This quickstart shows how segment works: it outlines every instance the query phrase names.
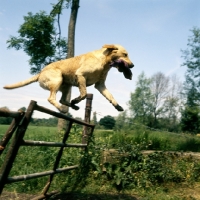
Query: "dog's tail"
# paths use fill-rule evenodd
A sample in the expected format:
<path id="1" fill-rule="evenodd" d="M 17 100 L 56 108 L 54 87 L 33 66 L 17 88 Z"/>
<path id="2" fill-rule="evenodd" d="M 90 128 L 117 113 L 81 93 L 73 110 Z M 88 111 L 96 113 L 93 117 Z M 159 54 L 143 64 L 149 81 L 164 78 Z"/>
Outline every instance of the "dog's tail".
<path id="1" fill-rule="evenodd" d="M 38 81 L 39 75 L 39 74 L 36 75 L 24 81 L 19 82 L 14 84 L 4 86 L 3 88 L 6 89 L 13 89 L 25 86 L 37 81 Z"/>

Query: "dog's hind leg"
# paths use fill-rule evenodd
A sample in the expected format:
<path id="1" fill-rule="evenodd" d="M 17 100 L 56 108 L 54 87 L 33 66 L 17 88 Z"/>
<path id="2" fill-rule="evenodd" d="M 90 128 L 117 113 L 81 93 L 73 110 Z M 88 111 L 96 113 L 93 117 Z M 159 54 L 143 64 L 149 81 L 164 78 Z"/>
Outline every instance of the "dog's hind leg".
<path id="1" fill-rule="evenodd" d="M 87 94 L 86 86 L 86 82 L 85 77 L 80 75 L 76 75 L 78 86 L 80 92 L 80 96 L 76 98 L 71 101 L 71 105 L 73 106 L 73 105 L 78 103 L 82 100 L 86 98 Z"/>
<path id="2" fill-rule="evenodd" d="M 53 70 L 43 71 L 42 71 L 38 81 L 39 82 L 41 87 L 50 91 L 50 95 L 48 99 L 49 102 L 53 105 L 61 112 L 65 113 L 67 110 L 61 107 L 61 106 L 56 100 L 56 96 L 57 92 L 60 88 L 63 81 L 62 74 L 60 71 L 51 69 Z"/>
<path id="3" fill-rule="evenodd" d="M 62 84 L 64 85 L 61 85 L 60 89 L 58 90 L 60 90 L 62 94 L 61 98 L 59 102 L 64 105 L 69 106 L 71 106 L 70 102 L 69 102 L 66 100 L 68 95 L 70 95 L 69 100 L 71 97 L 71 91 L 70 93 L 71 86 L 66 85 Z"/>
<path id="4" fill-rule="evenodd" d="M 80 109 L 79 108 L 79 107 L 72 104 L 66 100 L 68 95 L 70 95 L 69 99 L 71 98 L 71 94 L 70 89 L 71 91 L 71 86 L 66 85 L 62 85 L 60 88 L 60 90 L 62 93 L 62 94 L 61 98 L 59 102 L 62 104 L 72 108 L 76 110 Z"/>
<path id="5" fill-rule="evenodd" d="M 56 95 L 57 91 L 53 90 L 50 91 L 50 97 L 49 95 L 48 101 L 53 105 L 61 112 L 65 113 L 67 111 L 63 109 L 59 103 L 57 103 L 56 99 Z"/>

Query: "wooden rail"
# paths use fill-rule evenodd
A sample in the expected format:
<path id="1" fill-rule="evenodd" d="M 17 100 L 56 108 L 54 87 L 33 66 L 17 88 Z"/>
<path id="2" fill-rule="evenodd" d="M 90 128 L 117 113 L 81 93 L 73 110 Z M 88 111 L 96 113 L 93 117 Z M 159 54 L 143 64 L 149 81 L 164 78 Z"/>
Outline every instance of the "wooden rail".
<path id="1" fill-rule="evenodd" d="M 52 181 L 55 174 L 64 172 L 70 170 L 76 169 L 79 165 L 70 166 L 63 168 L 58 168 L 60 160 L 63 154 L 64 148 L 68 147 L 81 148 L 85 149 L 88 145 L 88 137 L 92 135 L 95 126 L 90 124 L 90 119 L 92 100 L 93 95 L 88 93 L 86 100 L 85 122 L 69 117 L 61 113 L 56 112 L 48 109 L 44 107 L 37 105 L 37 102 L 31 100 L 26 112 L 18 111 L 20 112 L 11 112 L 4 110 L 0 110 L 0 116 L 8 117 L 12 117 L 13 121 L 0 142 L 0 154 L 2 153 L 12 136 L 12 140 L 2 166 L 0 170 L 0 195 L 5 185 L 5 184 L 9 184 L 15 182 L 27 180 L 44 176 L 49 176 L 49 179 L 43 190 L 43 194 L 38 197 L 38 199 L 44 199 L 51 194 L 47 194 Z M 8 177 L 12 167 L 14 161 L 17 155 L 20 146 L 39 146 L 58 147 L 59 149 L 52 170 L 37 173 L 22 175 L 18 176 Z M 70 121 L 63 137 L 62 142 L 53 142 L 37 141 L 25 140 L 23 139 L 30 121 L 32 115 L 35 110 L 46 113 L 55 117 L 61 118 Z M 82 144 L 76 144 L 66 143 L 69 136 L 71 128 L 74 123 L 84 126 L 84 129 L 82 139 Z"/>

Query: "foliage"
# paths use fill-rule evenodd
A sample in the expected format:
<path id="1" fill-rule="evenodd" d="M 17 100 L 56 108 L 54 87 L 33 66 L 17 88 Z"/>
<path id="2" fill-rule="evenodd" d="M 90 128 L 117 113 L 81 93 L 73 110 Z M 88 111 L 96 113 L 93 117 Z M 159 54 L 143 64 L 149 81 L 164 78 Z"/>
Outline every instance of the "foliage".
<path id="1" fill-rule="evenodd" d="M 196 134 L 200 132 L 200 116 L 199 118 L 200 111 L 198 107 L 189 107 L 187 104 L 182 112 L 181 119 L 181 127 L 184 132 L 188 132 L 191 133 Z"/>
<path id="2" fill-rule="evenodd" d="M 198 77 L 200 76 L 200 29 L 196 27 L 194 27 L 191 31 L 193 35 L 188 38 L 187 48 L 188 47 L 186 50 L 182 50 L 183 56 L 183 57 L 185 61 L 182 65 L 187 67 L 187 71 L 189 75 L 194 79 L 192 80 L 196 80 L 196 85 L 199 86 L 200 86 L 200 82 Z"/>
<path id="3" fill-rule="evenodd" d="M 118 190 L 127 189 L 125 190 L 130 190 L 134 188 L 146 188 L 146 189 L 157 186 L 159 187 L 163 184 L 174 182 L 174 183 L 189 182 L 198 181 L 200 173 L 200 166 L 198 162 L 189 157 L 182 158 L 181 156 L 175 153 L 171 153 L 157 152 L 145 155 L 140 151 L 147 148 L 152 145 L 146 140 L 147 135 L 142 134 L 138 144 L 133 138 L 133 140 L 127 135 L 118 133 L 113 136 L 113 140 L 109 137 L 111 136 L 105 137 L 104 141 L 109 141 L 109 144 L 103 146 L 104 152 L 108 150 L 110 144 L 116 143 L 115 144 L 116 153 L 112 154 L 103 154 L 107 156 L 106 162 L 103 162 L 104 170 L 103 172 L 98 168 L 94 168 L 95 172 L 94 173 L 97 178 L 95 179 L 104 179 L 108 181 Z M 100 162 L 98 156 L 96 160 L 93 164 L 98 167 L 102 161 Z M 116 135 L 120 135 L 123 136 L 116 140 Z M 96 148 L 101 144 L 96 143 Z M 108 156 L 111 157 L 108 160 Z"/>
<path id="4" fill-rule="evenodd" d="M 115 125 L 115 120 L 112 116 L 108 115 L 100 119 L 99 124 L 105 127 L 105 129 L 113 129 L 113 128 Z"/>
<path id="5" fill-rule="evenodd" d="M 158 150 L 167 151 L 179 151 L 188 152 L 186 151 L 200 152 L 200 137 L 194 135 L 186 134 L 174 133 L 163 131 L 156 131 L 148 129 L 144 127 L 141 127 L 141 125 L 135 125 L 132 129 L 122 130 L 119 131 L 99 130 L 95 132 L 96 140 L 96 144 L 98 147 L 98 142 L 102 144 L 105 140 L 106 142 L 105 146 L 109 149 L 110 148 L 116 148 L 117 144 L 130 144 L 132 145 L 146 143 L 143 145 L 144 149 L 143 150 L 147 149 L 148 150 L 155 150 L 160 151 Z"/>
<path id="6" fill-rule="evenodd" d="M 165 133 L 153 133 L 152 131 L 137 127 L 130 132 L 117 132 L 106 130 L 94 131 L 95 138 L 91 138 L 90 146 L 85 151 L 73 148 L 67 148 L 63 153 L 63 157 L 60 163 L 59 167 L 68 166 L 76 164 L 80 164 L 80 168 L 76 170 L 72 170 L 55 176 L 50 190 L 58 190 L 59 188 L 64 192 L 68 192 L 77 191 L 85 194 L 90 193 L 111 192 L 115 193 L 122 190 L 125 194 L 138 191 L 144 191 L 139 196 L 147 196 L 154 191 L 160 188 L 166 190 L 164 194 L 168 194 L 166 184 L 175 184 L 176 189 L 181 184 L 190 186 L 199 181 L 200 175 L 200 167 L 199 162 L 191 157 L 183 157 L 175 153 L 156 152 L 148 154 L 144 154 L 142 150 L 150 148 L 155 140 L 151 139 L 155 136 L 161 145 L 167 134 Z M 22 147 L 11 171 L 11 175 L 19 175 L 44 171 L 52 169 L 54 161 L 58 151 L 57 147 Z M 58 135 L 56 128 L 29 126 L 25 139 L 28 140 L 32 139 L 42 141 L 60 141 L 62 135 Z M 45 177 L 6 185 L 6 190 L 28 193 L 39 193 L 47 182 L 48 177 Z M 195 141 L 197 145 L 197 137 L 186 135 L 182 136 L 180 135 L 172 134 L 168 136 L 167 144 L 171 144 L 173 140 L 176 146 L 178 141 L 183 142 L 182 138 L 187 139 L 188 143 L 194 144 Z M 73 125 L 68 143 L 75 143 L 81 141 L 82 128 Z M 113 162 L 103 162 L 102 157 L 104 152 L 114 147 L 117 153 L 112 156 Z M 159 150 L 165 146 L 160 145 Z M 2 164 L 4 154 L 0 161 Z M 0 126 L 2 131 L 4 126 Z M 37 162 L 34 161 L 37 157 Z"/>
<path id="7" fill-rule="evenodd" d="M 127 157 L 122 158 L 117 164 L 105 163 L 106 173 L 109 180 L 115 185 L 117 189 L 129 188 L 130 189 L 136 187 L 143 188 L 147 188 L 151 187 L 156 184 L 171 182 L 175 182 L 179 183 L 185 181 L 187 174 L 187 170 L 191 169 L 185 162 L 183 166 L 179 166 L 175 165 L 174 160 L 176 159 L 177 162 L 180 162 L 178 156 L 174 155 L 166 154 L 162 152 L 156 152 L 152 154 L 145 156 L 142 155 L 133 149 L 128 151 L 126 151 Z M 195 164 L 199 167 L 197 161 Z M 184 171 L 180 171 L 183 167 Z"/>
<path id="8" fill-rule="evenodd" d="M 130 128 L 131 124 L 130 119 L 127 113 L 127 111 L 123 111 L 125 112 L 122 112 L 117 116 L 115 124 L 114 130 L 118 131 L 124 129 L 122 130 L 126 130 Z"/>
<path id="9" fill-rule="evenodd" d="M 136 84 L 136 88 L 134 93 L 131 93 L 130 101 L 128 102 L 130 111 L 131 112 L 131 116 L 142 123 L 147 124 L 147 122 L 149 119 L 150 114 L 151 110 L 151 91 L 149 86 L 151 81 L 150 79 L 146 77 L 146 76 L 143 71 L 138 77 L 137 83 Z"/>
<path id="10" fill-rule="evenodd" d="M 197 90 L 196 89 L 194 83 L 195 82 L 188 77 L 187 78 L 185 84 L 185 91 L 186 101 L 181 113 L 181 127 L 183 131 L 195 134 L 200 132 L 200 110 L 196 99 L 198 98 Z"/>
<path id="11" fill-rule="evenodd" d="M 184 108 L 182 110 L 182 116 L 181 121 L 182 129 L 189 132 L 194 133 L 198 133 L 200 130 L 200 112 L 199 108 L 200 102 L 199 103 L 200 91 L 200 83 L 199 79 L 200 73 L 199 75 L 200 67 L 200 29 L 198 28 L 193 28 L 191 31 L 193 35 L 188 38 L 188 40 L 187 49 L 182 51 L 184 60 L 186 61 L 182 64 L 187 67 L 186 79 L 184 85 L 184 95 L 185 99 L 186 99 Z"/>
<path id="12" fill-rule="evenodd" d="M 95 112 L 93 112 L 93 115 L 92 122 L 95 126 L 96 125 L 98 124 L 97 119 L 97 115 L 96 117 L 97 113 Z"/>
<path id="13" fill-rule="evenodd" d="M 177 77 L 174 75 L 170 77 L 165 76 L 163 73 L 159 72 L 154 74 L 149 78 L 142 72 L 138 77 L 135 91 L 131 95 L 130 99 L 128 103 L 130 115 L 130 117 L 127 116 L 125 122 L 130 123 L 128 124 L 135 123 L 139 123 L 142 125 L 150 126 L 148 127 L 152 128 L 167 129 L 171 131 L 179 131 L 179 121 L 181 102 L 181 84 Z"/>
<path id="14" fill-rule="evenodd" d="M 58 121 L 58 119 L 54 117 L 55 118 L 47 118 L 49 119 L 44 118 L 40 119 L 41 118 L 32 118 L 31 120 L 31 124 L 30 122 L 31 125 L 40 126 L 48 126 L 53 127 L 57 125 Z"/>
<path id="15" fill-rule="evenodd" d="M 24 16 L 24 23 L 20 27 L 18 31 L 19 35 L 20 36 L 16 37 L 12 36 L 7 42 L 8 44 L 8 48 L 15 48 L 16 50 L 23 49 L 30 58 L 29 63 L 31 67 L 30 72 L 32 74 L 38 73 L 44 66 L 52 62 L 57 60 L 66 58 L 67 46 L 66 39 L 59 37 L 55 30 L 54 23 L 55 19 L 53 17 L 46 14 L 44 10 L 34 15 L 29 11 L 28 16 Z"/>
<path id="16" fill-rule="evenodd" d="M 170 81 L 169 77 L 166 77 L 163 73 L 159 72 L 155 74 L 154 74 L 151 79 L 150 86 L 152 96 L 151 97 L 151 112 L 153 116 L 153 119 L 152 124 L 155 129 L 158 125 L 157 117 L 163 114 L 164 107 L 162 104 L 163 101 L 165 101 L 168 95 L 169 91 L 169 81 Z"/>

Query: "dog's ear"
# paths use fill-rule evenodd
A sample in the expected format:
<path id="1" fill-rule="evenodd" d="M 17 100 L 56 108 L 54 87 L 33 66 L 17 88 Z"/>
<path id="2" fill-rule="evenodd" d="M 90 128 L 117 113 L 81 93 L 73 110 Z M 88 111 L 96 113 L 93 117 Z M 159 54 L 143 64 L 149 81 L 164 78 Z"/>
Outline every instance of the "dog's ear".
<path id="1" fill-rule="evenodd" d="M 107 44 L 102 47 L 105 48 L 106 48 L 110 50 L 118 50 L 118 48 L 114 45 L 107 45 Z"/>
<path id="2" fill-rule="evenodd" d="M 111 54 L 112 51 L 113 53 L 115 49 L 115 51 L 119 49 L 114 45 L 105 45 L 102 47 L 107 49 L 104 51 L 104 55 L 108 56 L 109 55 Z"/>

